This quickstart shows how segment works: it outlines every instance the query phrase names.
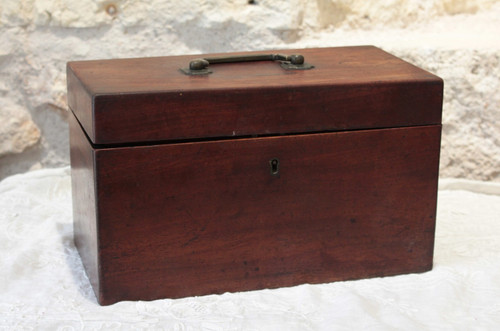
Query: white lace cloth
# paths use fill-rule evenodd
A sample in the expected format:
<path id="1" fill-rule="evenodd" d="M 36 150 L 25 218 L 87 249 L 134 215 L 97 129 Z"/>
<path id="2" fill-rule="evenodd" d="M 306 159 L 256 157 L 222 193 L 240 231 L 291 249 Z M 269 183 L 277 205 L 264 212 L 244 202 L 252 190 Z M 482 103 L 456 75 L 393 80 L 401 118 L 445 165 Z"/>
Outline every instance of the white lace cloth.
<path id="1" fill-rule="evenodd" d="M 304 285 L 288 288 L 196 297 L 173 300 L 168 299 L 149 302 L 123 302 L 104 307 L 97 304 L 72 240 L 72 224 L 70 172 L 69 168 L 41 170 L 11 177 L 0 182 L 0 329 L 41 330 L 137 330 L 337 330 L 500 330 L 500 184 L 452 180 L 442 180 L 440 184 L 434 270 L 426 273 L 317 285 Z"/>

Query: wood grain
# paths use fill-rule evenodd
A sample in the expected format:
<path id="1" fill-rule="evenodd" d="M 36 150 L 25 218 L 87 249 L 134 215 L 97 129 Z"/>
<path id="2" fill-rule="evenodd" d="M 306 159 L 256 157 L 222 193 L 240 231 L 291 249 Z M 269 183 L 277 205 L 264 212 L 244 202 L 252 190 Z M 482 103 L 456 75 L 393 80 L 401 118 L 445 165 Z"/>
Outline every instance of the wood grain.
<path id="1" fill-rule="evenodd" d="M 278 287 L 426 271 L 432 267 L 441 125 L 442 80 L 375 47 L 365 46 L 269 52 L 301 53 L 316 69 L 303 71 L 287 71 L 270 62 L 212 65 L 213 74 L 205 77 L 186 76 L 178 70 L 198 56 L 189 56 L 71 62 L 67 65 L 69 105 L 77 118 L 70 116 L 70 128 L 75 242 L 100 304 L 109 304 L 123 300 L 147 300 Z M 273 173 L 270 160 L 280 161 Z"/>
<path id="2" fill-rule="evenodd" d="M 70 112 L 69 120 L 70 142 L 71 175 L 72 183 L 72 198 L 74 230 L 74 241 L 79 253 L 81 257 L 92 286 L 98 297 L 100 290 L 100 276 L 98 254 L 99 241 L 103 239 L 97 236 L 98 223 L 97 214 L 97 206 L 95 186 L 95 173 L 94 169 L 95 153 L 74 115 Z"/>
<path id="3" fill-rule="evenodd" d="M 91 235 L 97 235 L 100 286 L 96 288 L 101 305 L 124 300 L 147 300 L 278 287 L 426 271 L 432 267 L 441 126 L 434 126 L 288 136 L 103 149 L 95 150 L 95 172 L 98 216 L 97 231 L 88 226 Z M 279 175 L 271 175 L 269 160 L 279 158 Z M 88 188 L 76 192 L 76 200 L 92 191 Z M 90 279 L 96 284 L 96 276 L 91 267 Z M 86 160 L 84 167 L 88 171 L 92 167 Z M 95 246 L 95 240 L 87 236 L 88 242 Z M 93 202 L 90 195 L 83 205 Z M 94 221 L 91 216 L 84 224 Z"/>
<path id="4" fill-rule="evenodd" d="M 169 57 L 68 62 L 68 101 L 94 144 L 114 144 L 214 137 L 223 137 L 327 131 L 441 124 L 442 80 L 431 74 L 372 46 L 296 50 L 276 50 L 268 52 L 301 53 L 315 68 L 311 70 L 288 71 L 271 62 L 224 64 L 210 66 L 214 73 L 205 77 L 183 75 L 179 69 L 201 55 Z"/>

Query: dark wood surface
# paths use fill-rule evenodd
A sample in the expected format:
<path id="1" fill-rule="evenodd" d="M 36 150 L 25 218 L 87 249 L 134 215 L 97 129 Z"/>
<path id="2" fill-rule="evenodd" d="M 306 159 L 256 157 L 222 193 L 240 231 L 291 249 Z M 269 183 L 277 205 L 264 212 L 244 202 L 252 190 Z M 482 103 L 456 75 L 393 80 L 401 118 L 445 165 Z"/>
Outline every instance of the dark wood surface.
<path id="1" fill-rule="evenodd" d="M 191 56 L 73 62 L 68 64 L 68 102 L 78 119 L 70 118 L 71 151 L 75 242 L 100 303 L 109 304 L 122 300 L 146 300 L 268 288 L 425 271 L 432 267 L 441 124 L 442 80 L 375 47 L 362 47 L 276 51 L 285 54 L 300 53 L 317 68 L 306 71 L 285 71 L 276 63 L 267 62 L 212 65 L 214 73 L 206 77 L 185 76 L 178 70 L 200 55 Z M 279 160 L 278 173 L 272 174 L 271 159 Z M 184 139 L 204 139 L 187 143 Z"/>
<path id="2" fill-rule="evenodd" d="M 75 117 L 71 113 L 69 117 L 70 141 L 71 174 L 72 182 L 72 195 L 74 230 L 74 241 L 81 257 L 92 286 L 97 296 L 99 295 L 100 287 L 98 264 L 98 242 L 97 229 L 95 179 L 94 165 L 95 157 L 95 153 L 88 141 Z"/>
<path id="3" fill-rule="evenodd" d="M 77 242 L 81 255 L 93 257 L 84 261 L 93 284 L 99 279 L 98 296 L 101 304 L 109 304 L 122 300 L 149 300 L 278 287 L 426 271 L 432 267 L 441 125 L 418 127 L 230 140 L 104 149 L 95 150 L 95 182 L 97 193 L 97 230 L 93 227 L 92 164 L 88 148 L 73 122 L 72 129 L 72 156 L 74 181 L 76 236 L 92 246 L 98 244 L 99 276 L 94 271 L 95 247 L 88 252 L 81 249 L 86 245 Z M 279 175 L 271 175 L 269 160 L 279 158 Z"/>
<path id="4" fill-rule="evenodd" d="M 183 75 L 178 68 L 188 66 L 189 61 L 201 55 L 134 59 L 122 59 L 74 62 L 68 63 L 68 102 L 94 144 L 110 144 L 215 137 L 223 137 L 371 128 L 380 128 L 437 124 L 441 124 L 442 80 L 433 75 L 372 46 L 270 51 L 289 54 L 300 53 L 316 68 L 311 70 L 285 71 L 277 63 L 262 62 L 212 65 L 213 74 L 205 77 Z"/>

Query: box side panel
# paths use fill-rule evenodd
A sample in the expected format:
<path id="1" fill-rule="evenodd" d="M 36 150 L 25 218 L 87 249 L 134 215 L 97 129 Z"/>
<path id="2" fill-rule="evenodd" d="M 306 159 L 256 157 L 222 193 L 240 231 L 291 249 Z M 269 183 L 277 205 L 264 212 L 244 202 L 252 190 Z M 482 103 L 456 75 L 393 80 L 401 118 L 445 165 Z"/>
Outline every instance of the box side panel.
<path id="1" fill-rule="evenodd" d="M 79 122 L 84 129 L 86 133 L 93 142 L 95 140 L 94 129 L 93 106 L 93 97 L 80 79 L 75 74 L 72 69 L 71 63 L 68 63 L 67 68 L 67 92 L 68 104 L 70 108 L 77 117 Z"/>
<path id="2" fill-rule="evenodd" d="M 94 152 L 75 117 L 71 112 L 69 117 L 70 139 L 70 148 L 73 210 L 74 226 L 74 241 L 82 260 L 84 266 L 95 293 L 98 295 L 99 291 L 98 260 L 96 204 L 95 195 L 94 156 Z"/>
<path id="3" fill-rule="evenodd" d="M 441 127 L 436 126 L 303 135 L 100 150 L 96 151 L 98 189 L 100 223 L 102 270 L 101 303 L 111 303 L 122 300 L 168 298 L 287 286 L 425 271 L 432 268 L 440 139 Z"/>

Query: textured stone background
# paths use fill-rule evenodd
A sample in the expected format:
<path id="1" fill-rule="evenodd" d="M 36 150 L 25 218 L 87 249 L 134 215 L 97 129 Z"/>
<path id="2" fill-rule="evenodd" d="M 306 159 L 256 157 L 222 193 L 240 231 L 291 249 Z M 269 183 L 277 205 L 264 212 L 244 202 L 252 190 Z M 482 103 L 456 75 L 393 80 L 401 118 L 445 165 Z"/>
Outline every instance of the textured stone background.
<path id="1" fill-rule="evenodd" d="M 87 0 L 0 0 L 0 179 L 12 174 L 40 168 L 67 165 L 69 161 L 65 71 L 66 61 L 102 58 L 136 57 L 282 48 L 322 47 L 367 44 L 378 46 L 442 77 L 445 82 L 441 176 L 500 181 L 500 0 L 382 0 L 378 1 L 354 0 L 240 0 L 142 1 L 120 0 L 115 1 Z"/>

